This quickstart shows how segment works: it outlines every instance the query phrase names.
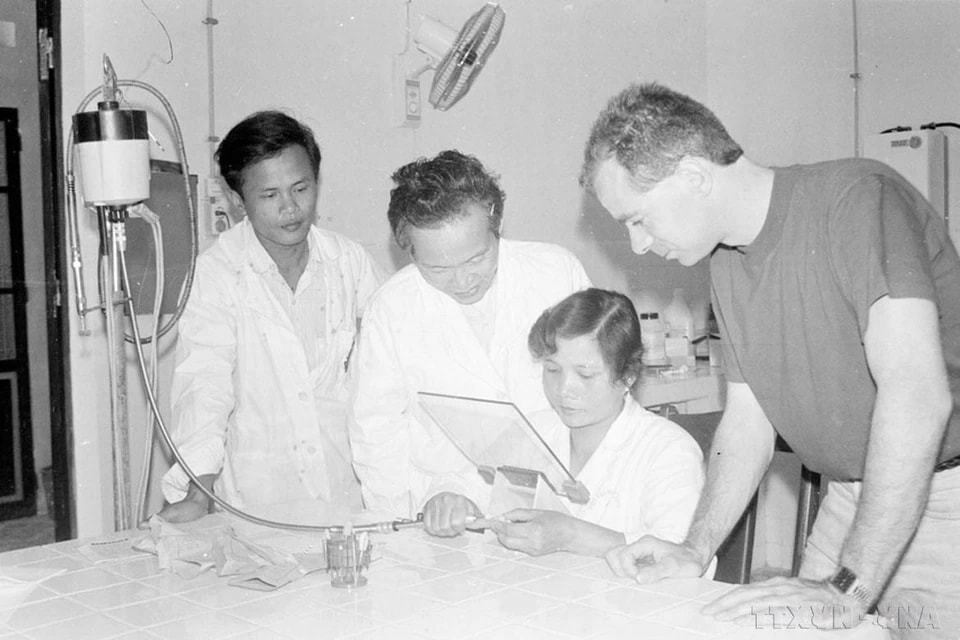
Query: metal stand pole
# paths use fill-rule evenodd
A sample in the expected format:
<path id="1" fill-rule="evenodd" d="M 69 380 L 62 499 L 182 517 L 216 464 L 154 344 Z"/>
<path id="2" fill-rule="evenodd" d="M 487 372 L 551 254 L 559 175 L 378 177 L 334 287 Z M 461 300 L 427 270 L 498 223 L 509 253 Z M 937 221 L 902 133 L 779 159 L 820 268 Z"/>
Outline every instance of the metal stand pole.
<path id="1" fill-rule="evenodd" d="M 123 312 L 125 301 L 125 292 L 122 287 L 119 266 L 119 253 L 125 245 L 124 228 L 121 216 L 124 212 L 111 210 L 109 248 L 104 264 L 108 273 L 103 282 L 109 286 L 108 304 L 106 311 L 107 338 L 111 353 L 111 416 L 113 463 L 114 524 L 117 531 L 132 528 L 133 524 L 130 503 L 129 440 L 129 417 L 127 399 L 126 348 L 123 333 Z"/>

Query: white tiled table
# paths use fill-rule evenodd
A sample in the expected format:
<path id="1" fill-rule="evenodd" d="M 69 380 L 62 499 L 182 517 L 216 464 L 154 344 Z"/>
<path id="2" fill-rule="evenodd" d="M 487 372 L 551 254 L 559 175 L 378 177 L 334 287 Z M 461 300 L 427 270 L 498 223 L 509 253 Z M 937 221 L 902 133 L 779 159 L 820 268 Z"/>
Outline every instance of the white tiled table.
<path id="1" fill-rule="evenodd" d="M 12 604 L 8 584 L 0 605 L 0 638 L 58 639 L 143 638 L 265 639 L 332 638 L 494 638 L 498 639 L 629 638 L 658 639 L 755 638 L 774 640 L 778 637 L 832 639 L 887 637 L 878 628 L 861 625 L 857 629 L 824 635 L 821 631 L 752 630 L 702 617 L 699 608 L 732 586 L 701 579 L 665 582 L 643 587 L 612 575 L 603 560 L 560 554 L 533 558 L 501 548 L 492 535 L 469 534 L 455 539 L 432 538 L 416 528 L 395 533 L 373 535 L 374 552 L 366 586 L 350 590 L 333 588 L 326 572 L 314 572 L 271 593 L 230 586 L 210 571 L 188 581 L 158 568 L 157 558 L 150 555 L 94 563 L 76 550 L 86 541 L 72 541 L 0 554 L 0 578 L 28 578 L 65 570 L 21 592 L 21 602 Z M 297 533 L 232 522 L 238 536 L 290 552 L 320 550 L 323 545 L 320 534 Z M 202 525 L 224 524 L 224 516 L 208 516 Z"/>

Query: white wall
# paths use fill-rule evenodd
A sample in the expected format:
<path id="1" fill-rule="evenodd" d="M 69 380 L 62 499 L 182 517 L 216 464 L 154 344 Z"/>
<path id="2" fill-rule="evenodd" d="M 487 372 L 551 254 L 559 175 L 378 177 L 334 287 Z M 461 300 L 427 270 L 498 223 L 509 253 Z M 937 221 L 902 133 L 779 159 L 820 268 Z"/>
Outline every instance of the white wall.
<path id="1" fill-rule="evenodd" d="M 361 240 L 387 268 L 403 263 L 391 243 L 385 217 L 391 172 L 405 162 L 451 146 L 476 155 L 501 176 L 508 197 L 504 232 L 509 237 L 555 241 L 579 253 L 596 284 L 628 290 L 651 289 L 664 298 L 673 287 L 684 287 L 694 299 L 707 296 L 706 266 L 686 270 L 650 256 L 632 256 L 625 235 L 576 184 L 583 147 L 591 122 L 608 98 L 632 80 L 658 80 L 702 99 L 713 108 L 752 157 L 764 163 L 785 164 L 853 154 L 851 3 L 828 0 L 715 0 L 501 1 L 507 17 L 502 40 L 468 97 L 445 114 L 426 107 L 420 129 L 397 128 L 390 98 L 392 56 L 404 48 L 406 3 L 402 0 L 363 2 L 347 0 L 263 2 L 214 2 L 215 131 L 219 135 L 255 108 L 283 107 L 315 127 L 323 152 L 320 223 Z M 170 66 L 164 33 L 141 4 L 114 0 L 63 0 L 65 111 L 100 82 L 100 54 L 107 51 L 121 77 L 134 77 L 153 84 L 169 97 L 184 129 L 192 171 L 206 177 L 209 165 L 205 3 L 156 0 L 150 3 L 172 35 L 175 57 Z M 909 114 L 913 104 L 942 104 L 944 112 L 923 117 L 949 120 L 960 89 L 939 82 L 957 50 L 943 51 L 960 18 L 960 3 L 860 0 L 865 56 L 863 90 L 863 122 L 885 126 Z M 92 317 L 93 336 L 73 339 L 71 358 L 79 534 L 91 534 L 111 527 L 109 421 L 104 339 L 99 320 Z M 875 46 L 891 33 L 912 33 L 903 23 L 916 24 L 912 48 L 898 48 L 939 73 L 899 94 L 903 79 L 883 72 L 900 59 L 888 50 L 878 56 Z M 411 0 L 411 28 L 423 12 L 457 27 L 483 3 L 476 0 Z M 88 281 L 93 283 L 94 235 L 89 219 L 84 231 Z M 142 434 L 142 410 L 131 389 L 131 425 Z M 150 122 L 168 139 L 158 117 Z M 888 114 L 877 113 L 880 94 Z M 898 69 L 911 69 L 914 63 L 904 59 Z M 432 74 L 422 76 L 426 95 Z M 154 104 L 137 95 L 137 106 Z"/>

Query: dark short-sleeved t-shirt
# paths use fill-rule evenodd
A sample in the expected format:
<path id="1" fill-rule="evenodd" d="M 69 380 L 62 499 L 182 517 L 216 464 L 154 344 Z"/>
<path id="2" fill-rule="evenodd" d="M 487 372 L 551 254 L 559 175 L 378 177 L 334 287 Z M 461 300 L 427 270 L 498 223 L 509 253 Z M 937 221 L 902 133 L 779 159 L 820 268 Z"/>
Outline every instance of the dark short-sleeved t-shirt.
<path id="1" fill-rule="evenodd" d="M 876 389 L 868 368 L 863 342 L 872 303 L 883 296 L 926 298 L 938 303 L 943 348 L 955 407 L 939 460 L 960 454 L 960 261 L 940 216 L 915 188 L 889 167 L 873 160 L 850 159 L 777 168 L 767 217 L 759 236 L 749 245 L 740 248 L 718 247 L 711 259 L 712 296 L 724 346 L 726 375 L 730 381 L 748 383 L 772 424 L 808 468 L 839 479 L 862 479 Z"/>

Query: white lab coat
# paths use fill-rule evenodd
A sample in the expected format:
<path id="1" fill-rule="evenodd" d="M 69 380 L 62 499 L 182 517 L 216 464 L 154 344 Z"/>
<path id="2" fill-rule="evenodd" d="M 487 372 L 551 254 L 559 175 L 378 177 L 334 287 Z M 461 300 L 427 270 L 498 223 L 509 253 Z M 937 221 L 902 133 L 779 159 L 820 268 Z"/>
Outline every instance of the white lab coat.
<path id="1" fill-rule="evenodd" d="M 409 265 L 389 279 L 375 295 L 365 316 L 357 354 L 350 434 L 355 469 L 360 480 L 366 508 L 401 517 L 413 517 L 430 497 L 445 490 L 466 495 L 484 510 L 490 491 L 468 460 L 428 418 L 418 404 L 416 393 L 422 391 L 513 401 L 525 413 L 549 407 L 542 389 L 541 368 L 528 351 L 527 339 L 530 328 L 546 307 L 591 284 L 579 260 L 566 249 L 550 244 L 501 240 L 499 247 L 498 270 L 492 295 L 496 295 L 495 317 L 488 351 L 483 347 L 462 311 L 460 304 L 425 281 L 414 265 Z"/>
<path id="2" fill-rule="evenodd" d="M 625 405 L 594 453 L 576 477 L 591 493 L 587 504 L 575 504 L 563 499 L 565 505 L 573 516 L 624 534 L 628 544 L 647 534 L 678 543 L 685 539 L 704 484 L 704 469 L 700 446 L 682 427 L 643 408 L 628 394 Z M 531 421 L 560 459 L 569 462 L 570 458 L 569 430 L 551 409 L 531 416 Z"/>
<path id="3" fill-rule="evenodd" d="M 277 268 L 258 241 L 248 220 L 227 231 L 198 260 L 193 288 L 180 322 L 171 396 L 175 443 L 196 476 L 219 472 L 214 491 L 237 508 L 285 502 L 325 501 L 339 504 L 347 494 L 359 498 L 352 469 L 346 432 L 347 360 L 355 341 L 358 320 L 384 275 L 365 250 L 354 241 L 330 231 L 312 227 L 310 233 L 311 261 L 319 260 L 325 296 L 323 315 L 326 353 L 317 355 L 318 366 L 308 371 L 306 353 L 287 312 L 267 286 L 264 273 Z M 163 494 L 170 503 L 184 499 L 189 479 L 176 463 L 162 479 Z"/>

